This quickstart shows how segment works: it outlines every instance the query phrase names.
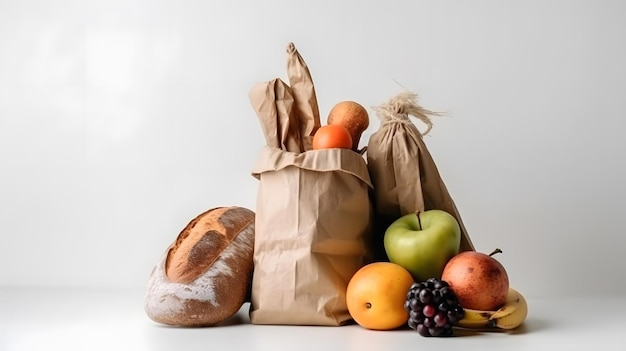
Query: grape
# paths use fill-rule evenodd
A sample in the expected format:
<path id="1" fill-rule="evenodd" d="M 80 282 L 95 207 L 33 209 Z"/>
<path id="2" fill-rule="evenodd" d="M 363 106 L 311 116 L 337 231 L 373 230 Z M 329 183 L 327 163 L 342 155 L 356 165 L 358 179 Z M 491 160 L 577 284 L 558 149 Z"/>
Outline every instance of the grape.
<path id="1" fill-rule="evenodd" d="M 429 304 L 423 307 L 423 314 L 427 317 L 432 317 L 434 316 L 436 312 L 436 308 L 433 305 Z"/>
<path id="2" fill-rule="evenodd" d="M 436 304 L 438 304 L 441 300 L 441 294 L 439 290 L 433 290 L 432 295 L 432 301 Z"/>
<path id="3" fill-rule="evenodd" d="M 448 311 L 447 314 L 447 318 L 450 323 L 455 323 L 460 319 L 457 317 L 457 313 L 454 311 Z"/>
<path id="4" fill-rule="evenodd" d="M 457 299 L 456 295 L 451 295 L 448 293 L 445 298 L 445 300 L 446 304 L 451 305 L 455 305 L 459 303 L 458 298 Z"/>
<path id="5" fill-rule="evenodd" d="M 407 293 L 407 299 L 404 304 L 405 308 L 409 313 L 408 326 L 423 336 L 449 336 L 453 335 L 453 325 L 463 318 L 464 312 L 463 308 L 459 305 L 457 296 L 454 293 L 447 282 L 433 278 L 429 278 L 428 280 L 412 284 Z"/>
<path id="6" fill-rule="evenodd" d="M 410 319 L 417 321 L 421 321 L 423 320 L 425 316 L 421 313 L 417 311 L 410 311 L 409 316 Z"/>
<path id="7" fill-rule="evenodd" d="M 464 310 L 461 305 L 457 304 L 455 304 L 454 307 L 454 312 L 455 312 L 458 319 L 462 319 L 463 318 L 465 313 Z"/>
<path id="8" fill-rule="evenodd" d="M 433 318 L 436 325 L 436 326 L 441 327 L 445 326 L 448 322 L 447 316 L 442 312 L 438 312 Z"/>
<path id="9" fill-rule="evenodd" d="M 446 286 L 447 284 L 447 283 L 440 281 L 436 281 L 434 285 L 434 289 L 436 289 L 440 290 Z"/>
<path id="10" fill-rule="evenodd" d="M 431 291 L 428 289 L 424 289 L 419 292 L 419 301 L 424 304 L 427 304 L 431 302 L 433 296 Z"/>
<path id="11" fill-rule="evenodd" d="M 409 305 L 411 310 L 416 311 L 420 309 L 419 302 L 419 300 L 415 299 L 411 299 Z"/>
<path id="12" fill-rule="evenodd" d="M 425 336 L 431 336 L 429 332 L 429 328 L 426 327 L 422 324 L 418 324 L 416 328 L 416 330 L 420 335 Z"/>
<path id="13" fill-rule="evenodd" d="M 440 311 L 447 312 L 449 307 L 447 303 L 443 302 L 438 305 L 438 310 Z"/>

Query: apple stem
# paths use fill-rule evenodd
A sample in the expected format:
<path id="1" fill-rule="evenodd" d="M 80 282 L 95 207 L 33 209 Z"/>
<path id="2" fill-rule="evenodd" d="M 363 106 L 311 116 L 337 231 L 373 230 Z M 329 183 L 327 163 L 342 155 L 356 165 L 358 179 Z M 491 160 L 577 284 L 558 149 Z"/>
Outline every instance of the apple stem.
<path id="1" fill-rule="evenodd" d="M 502 250 L 498 248 L 497 247 L 494 251 L 489 254 L 489 256 L 492 256 L 498 253 L 502 253 Z"/>
<path id="2" fill-rule="evenodd" d="M 415 213 L 417 217 L 418 222 L 418 226 L 419 230 L 422 230 L 421 220 L 420 216 L 420 212 L 419 210 L 415 212 Z"/>

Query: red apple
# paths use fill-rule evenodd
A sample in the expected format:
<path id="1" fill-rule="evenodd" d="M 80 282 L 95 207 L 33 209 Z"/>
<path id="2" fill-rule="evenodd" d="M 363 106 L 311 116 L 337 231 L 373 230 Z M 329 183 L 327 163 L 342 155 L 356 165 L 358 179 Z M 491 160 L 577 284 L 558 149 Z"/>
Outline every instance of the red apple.
<path id="1" fill-rule="evenodd" d="M 506 299 L 509 289 L 509 279 L 506 271 L 502 264 L 493 257 L 494 254 L 503 252 L 499 249 L 488 255 L 484 253 L 473 251 L 464 251 L 456 255 L 449 260 L 443 270 L 441 279 L 447 282 L 453 291 L 457 296 L 461 305 L 465 308 L 478 310 L 495 311 L 503 305 Z"/>

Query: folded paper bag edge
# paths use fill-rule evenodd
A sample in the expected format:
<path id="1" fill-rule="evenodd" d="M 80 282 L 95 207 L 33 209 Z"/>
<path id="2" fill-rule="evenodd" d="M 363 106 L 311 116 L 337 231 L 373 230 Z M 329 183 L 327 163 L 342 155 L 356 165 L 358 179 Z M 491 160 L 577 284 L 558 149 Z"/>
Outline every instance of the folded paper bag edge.
<path id="1" fill-rule="evenodd" d="M 266 172 L 277 171 L 284 168 L 292 166 L 312 171 L 321 172 L 338 171 L 348 173 L 358 178 L 363 182 L 371 189 L 374 189 L 366 162 L 361 155 L 351 150 L 338 148 L 332 149 L 312 150 L 301 153 L 296 153 L 283 150 L 269 146 L 265 146 L 261 150 L 255 164 L 252 169 L 252 176 L 259 179 L 261 174 Z"/>

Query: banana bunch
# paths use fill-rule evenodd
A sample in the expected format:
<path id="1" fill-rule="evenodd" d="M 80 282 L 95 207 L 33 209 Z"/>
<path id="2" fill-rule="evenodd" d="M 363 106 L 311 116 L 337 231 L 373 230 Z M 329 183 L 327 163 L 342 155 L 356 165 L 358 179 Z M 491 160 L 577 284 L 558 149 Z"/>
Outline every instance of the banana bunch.
<path id="1" fill-rule="evenodd" d="M 476 310 L 464 308 L 464 318 L 457 322 L 456 325 L 463 328 L 476 329 L 501 329 L 508 330 L 516 328 L 522 324 L 527 317 L 528 307 L 526 300 L 520 292 L 512 288 L 510 288 L 504 305 L 499 309 L 495 311 L 488 311 Z"/>

